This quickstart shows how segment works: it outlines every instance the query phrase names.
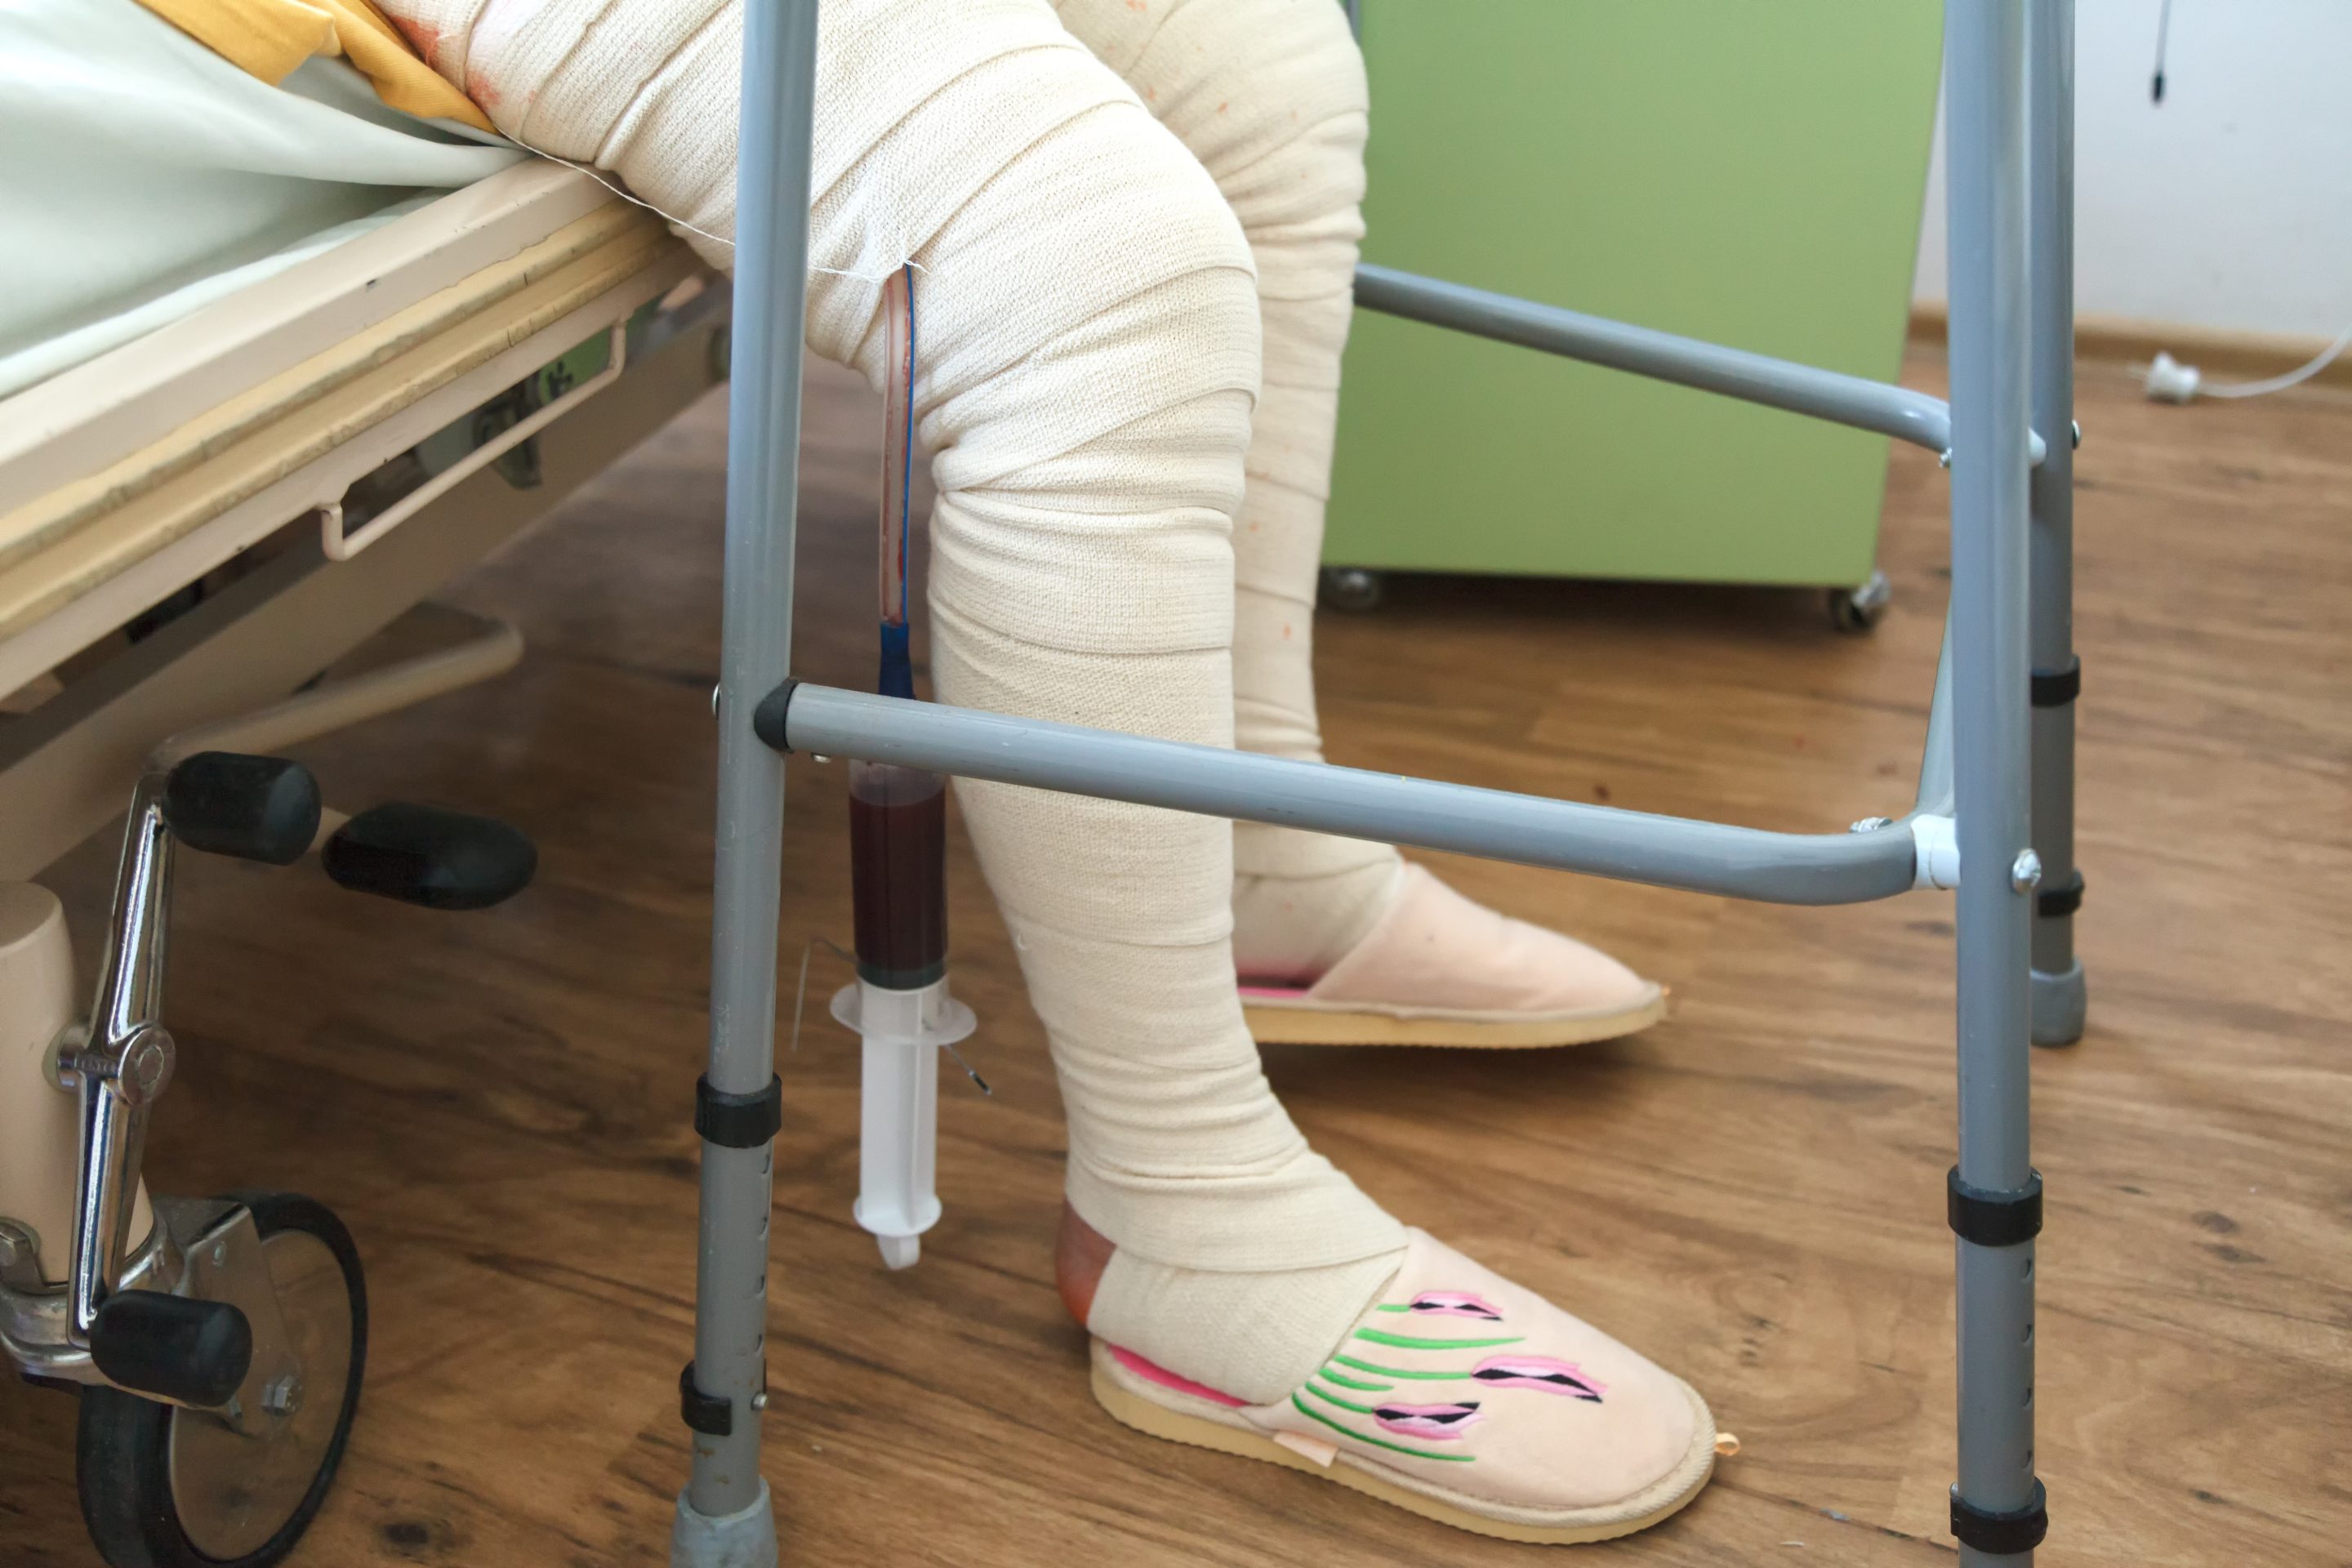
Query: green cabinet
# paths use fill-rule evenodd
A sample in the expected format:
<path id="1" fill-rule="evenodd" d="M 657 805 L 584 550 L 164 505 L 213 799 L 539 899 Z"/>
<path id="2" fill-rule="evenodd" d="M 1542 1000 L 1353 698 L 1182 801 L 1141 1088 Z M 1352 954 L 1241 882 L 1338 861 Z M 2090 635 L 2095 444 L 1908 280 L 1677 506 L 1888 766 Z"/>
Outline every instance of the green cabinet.
<path id="1" fill-rule="evenodd" d="M 1940 62 L 1940 6 L 1919 0 L 1360 0 L 1360 28 L 1372 90 L 1366 260 L 1876 379 L 1895 378 L 1902 353 Z M 1872 572 L 1886 461 L 1885 438 L 1359 310 L 1348 352 L 1326 559 L 1331 565 L 1388 569 L 1777 584 L 1855 584 Z"/>

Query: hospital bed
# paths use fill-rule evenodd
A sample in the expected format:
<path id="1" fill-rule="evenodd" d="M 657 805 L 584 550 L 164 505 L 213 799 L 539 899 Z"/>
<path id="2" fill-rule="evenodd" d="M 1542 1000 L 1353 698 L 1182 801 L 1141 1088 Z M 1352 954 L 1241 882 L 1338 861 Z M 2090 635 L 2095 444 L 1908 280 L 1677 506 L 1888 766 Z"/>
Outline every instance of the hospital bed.
<path id="1" fill-rule="evenodd" d="M 497 549 L 725 376 L 729 289 L 653 216 L 584 173 L 527 161 L 460 189 L 0 401 L 0 1347 L 27 1377 L 80 1387 L 84 1510 L 101 1552 L 114 1563 L 263 1562 L 292 1543 L 324 1494 L 364 1369 L 364 1290 L 359 1260 L 331 1213 L 293 1194 L 150 1202 L 139 1176 L 147 1108 L 168 1081 L 174 1051 L 160 1014 L 173 846 L 282 864 L 312 853 L 345 886 L 435 908 L 479 907 L 520 889 L 535 859 L 527 837 L 488 819 L 393 804 L 344 817 L 303 769 L 265 753 L 500 673 L 522 652 L 512 627 L 423 604 L 437 586 Z M 94 998 L 79 992 L 58 901 L 28 879 L 128 806 L 124 852 Z M 404 616 L 399 658 L 350 657 Z"/>

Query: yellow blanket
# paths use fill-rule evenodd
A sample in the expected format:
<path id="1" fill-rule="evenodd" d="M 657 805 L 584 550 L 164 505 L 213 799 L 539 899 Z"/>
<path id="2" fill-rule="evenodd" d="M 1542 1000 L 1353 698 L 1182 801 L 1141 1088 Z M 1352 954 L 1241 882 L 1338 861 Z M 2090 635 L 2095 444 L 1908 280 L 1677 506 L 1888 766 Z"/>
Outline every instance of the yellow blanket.
<path id="1" fill-rule="evenodd" d="M 312 55 L 341 56 L 370 79 L 382 101 L 399 110 L 423 118 L 456 121 L 488 132 L 496 129 L 478 107 L 426 65 L 388 19 L 367 0 L 139 0 L 142 5 L 257 78 L 275 85 Z"/>

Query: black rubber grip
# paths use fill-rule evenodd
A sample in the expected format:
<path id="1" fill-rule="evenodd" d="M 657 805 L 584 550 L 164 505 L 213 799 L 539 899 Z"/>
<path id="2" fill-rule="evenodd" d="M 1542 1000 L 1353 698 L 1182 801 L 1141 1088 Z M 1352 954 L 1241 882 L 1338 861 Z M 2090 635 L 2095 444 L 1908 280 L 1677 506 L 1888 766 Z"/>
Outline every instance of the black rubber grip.
<path id="1" fill-rule="evenodd" d="M 2081 660 L 2075 657 L 2065 669 L 2050 671 L 2037 669 L 2032 672 L 2030 690 L 2031 705 L 2036 708 L 2050 708 L 2064 706 L 2077 700 L 2081 686 Z"/>
<path id="2" fill-rule="evenodd" d="M 681 1419 L 691 1430 L 707 1435 L 725 1436 L 732 1433 L 732 1406 L 729 1400 L 703 1393 L 695 1383 L 695 1363 L 690 1360 L 682 1370 L 679 1385 Z"/>
<path id="3" fill-rule="evenodd" d="M 89 1350 L 97 1368 L 116 1386 L 197 1406 L 217 1406 L 234 1395 L 249 1371 L 253 1349 L 251 1328 L 244 1313 L 232 1304 L 129 1289 L 109 1297 L 100 1304 L 89 1335 Z"/>
<path id="4" fill-rule="evenodd" d="M 790 752 L 786 733 L 787 712 L 795 689 L 799 683 L 796 679 L 787 679 L 756 704 L 752 719 L 753 731 L 763 742 L 780 752 Z"/>
<path id="5" fill-rule="evenodd" d="M 781 1126 L 781 1077 L 773 1075 L 765 1089 L 746 1095 L 715 1090 L 706 1076 L 698 1079 L 694 1126 L 706 1141 L 726 1147 L 740 1149 L 757 1147 L 772 1140 Z"/>
<path id="6" fill-rule="evenodd" d="M 2032 1552 L 2042 1543 L 2048 1531 L 2047 1495 L 2042 1481 L 2035 1479 L 2028 1505 L 2019 1510 L 2001 1511 L 1981 1510 L 1963 1500 L 1956 1486 L 1951 1492 L 1950 1525 L 1953 1535 L 1965 1545 L 1991 1555 L 2013 1555 Z"/>
<path id="7" fill-rule="evenodd" d="M 315 779 L 302 765 L 284 759 L 205 751 L 180 762 L 169 773 L 163 804 L 164 822 L 175 838 L 196 850 L 277 865 L 288 865 L 303 856 L 316 837 L 320 818 L 320 793 Z"/>
<path id="8" fill-rule="evenodd" d="M 2043 918 L 2062 918 L 2073 916 L 2081 908 L 2085 886 L 2082 872 L 2078 869 L 2071 872 L 2064 882 L 2044 883 L 2037 892 L 2037 913 Z"/>
<path id="9" fill-rule="evenodd" d="M 1960 1238 L 1986 1248 L 2016 1246 L 2035 1237 L 2042 1227 L 2042 1182 L 2038 1171 L 2030 1171 L 2028 1185 L 2012 1191 L 1974 1187 L 1961 1180 L 1957 1165 L 1948 1173 L 1948 1223 Z"/>
<path id="10" fill-rule="evenodd" d="M 535 873 L 538 856 L 530 839 L 516 828 L 492 818 L 409 803 L 390 803 L 355 816 L 330 838 L 320 856 L 326 873 L 341 886 L 428 909 L 462 910 L 484 909 L 509 899 L 528 885 Z"/>

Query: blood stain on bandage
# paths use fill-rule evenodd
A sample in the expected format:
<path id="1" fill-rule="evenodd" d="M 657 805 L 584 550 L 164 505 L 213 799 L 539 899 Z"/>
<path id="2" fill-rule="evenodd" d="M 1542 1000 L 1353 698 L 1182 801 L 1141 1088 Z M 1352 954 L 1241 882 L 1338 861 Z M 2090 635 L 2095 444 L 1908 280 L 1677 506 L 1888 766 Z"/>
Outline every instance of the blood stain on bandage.
<path id="1" fill-rule="evenodd" d="M 440 28 L 429 23 L 404 17 L 394 16 L 392 21 L 416 50 L 425 64 L 437 69 L 437 54 L 442 34 Z"/>

